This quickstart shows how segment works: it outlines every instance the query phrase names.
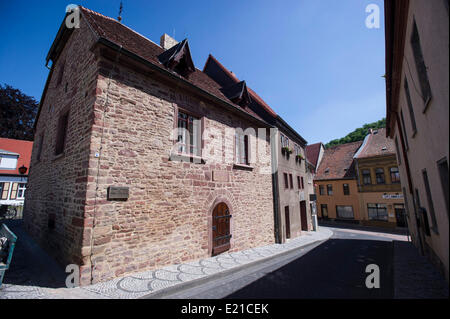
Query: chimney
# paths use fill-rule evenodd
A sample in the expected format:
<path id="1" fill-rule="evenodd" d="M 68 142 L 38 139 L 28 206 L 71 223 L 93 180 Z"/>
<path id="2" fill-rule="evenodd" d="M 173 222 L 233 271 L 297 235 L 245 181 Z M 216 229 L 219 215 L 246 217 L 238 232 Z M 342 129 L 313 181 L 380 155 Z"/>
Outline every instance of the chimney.
<path id="1" fill-rule="evenodd" d="M 178 44 L 178 41 L 177 41 L 173 38 L 168 35 L 166 33 L 162 35 L 160 39 L 160 45 L 163 49 L 167 50 L 174 46 L 174 45 Z"/>

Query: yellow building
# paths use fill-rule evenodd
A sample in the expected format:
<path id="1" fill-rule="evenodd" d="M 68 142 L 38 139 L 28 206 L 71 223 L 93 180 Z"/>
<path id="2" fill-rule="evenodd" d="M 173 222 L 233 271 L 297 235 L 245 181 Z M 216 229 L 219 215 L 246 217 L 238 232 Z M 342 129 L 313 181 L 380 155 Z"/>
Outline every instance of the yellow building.
<path id="1" fill-rule="evenodd" d="M 317 202 L 318 217 L 323 220 L 342 221 L 351 222 L 369 226 L 390 227 L 406 227 L 405 212 L 402 189 L 400 182 L 399 171 L 396 159 L 394 142 L 386 137 L 385 128 L 376 130 L 370 130 L 364 141 L 343 144 L 326 149 L 316 174 L 315 183 Z"/>
<path id="2" fill-rule="evenodd" d="M 358 151 L 354 156 L 356 168 L 360 208 L 359 207 L 361 224 L 366 225 L 388 227 L 406 227 L 405 212 L 402 189 L 401 188 L 399 171 L 396 159 L 394 143 L 386 137 L 385 129 L 371 130 Z"/>
<path id="3" fill-rule="evenodd" d="M 317 197 L 317 214 L 320 219 L 327 220 L 343 220 L 351 222 L 359 222 L 360 218 L 360 207 L 358 190 L 357 185 L 357 179 L 353 157 L 363 142 L 354 142 L 331 147 L 325 150 L 314 180 Z"/>

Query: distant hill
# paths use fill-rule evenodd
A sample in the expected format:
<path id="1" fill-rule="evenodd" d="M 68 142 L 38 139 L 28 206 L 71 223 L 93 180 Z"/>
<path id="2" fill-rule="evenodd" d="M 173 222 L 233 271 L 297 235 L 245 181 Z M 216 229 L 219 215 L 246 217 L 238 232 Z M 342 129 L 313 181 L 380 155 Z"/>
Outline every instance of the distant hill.
<path id="1" fill-rule="evenodd" d="M 385 128 L 386 126 L 386 120 L 387 119 L 383 118 L 382 119 L 376 122 L 371 123 L 367 124 L 364 124 L 363 127 L 358 128 L 344 137 L 339 139 L 336 139 L 332 140 L 325 145 L 325 148 L 329 148 L 329 147 L 347 143 L 363 140 L 368 133 L 368 131 L 371 127 L 372 129 Z"/>

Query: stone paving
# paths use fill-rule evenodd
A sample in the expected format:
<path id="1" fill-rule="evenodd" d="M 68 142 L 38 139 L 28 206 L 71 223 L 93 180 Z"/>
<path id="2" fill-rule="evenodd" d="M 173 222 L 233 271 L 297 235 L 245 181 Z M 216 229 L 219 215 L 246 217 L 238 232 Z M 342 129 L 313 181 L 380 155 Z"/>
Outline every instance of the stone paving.
<path id="1" fill-rule="evenodd" d="M 51 288 L 42 283 L 36 284 L 33 279 L 22 281 L 5 282 L 0 290 L 0 299 L 69 299 L 78 298 L 101 299 L 105 298 L 122 299 L 133 299 L 150 295 L 169 287 L 187 283 L 191 283 L 195 280 L 218 275 L 222 272 L 236 270 L 244 265 L 254 262 L 262 261 L 275 256 L 319 241 L 326 240 L 333 235 L 332 231 L 321 226 L 317 232 L 308 232 L 304 235 L 290 240 L 284 244 L 274 244 L 232 253 L 225 253 L 217 256 L 177 265 L 168 266 L 158 270 L 142 272 L 115 279 L 109 281 L 88 286 L 69 289 L 62 287 Z M 27 234 L 21 234 L 23 239 Z"/>

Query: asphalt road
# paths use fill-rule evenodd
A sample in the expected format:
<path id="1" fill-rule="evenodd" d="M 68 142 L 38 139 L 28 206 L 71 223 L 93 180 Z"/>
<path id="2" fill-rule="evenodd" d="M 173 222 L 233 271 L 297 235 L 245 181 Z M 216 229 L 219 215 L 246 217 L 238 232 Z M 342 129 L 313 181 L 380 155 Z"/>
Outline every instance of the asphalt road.
<path id="1" fill-rule="evenodd" d="M 331 298 L 393 298 L 393 249 L 392 236 L 388 234 L 348 229 L 332 228 L 334 235 L 324 243 L 315 245 L 282 257 L 278 259 L 249 268 L 232 275 L 221 278 L 202 285 L 172 294 L 164 298 L 184 298 L 197 299 L 220 298 L 243 299 L 280 298 L 286 299 Z M 380 289 L 370 289 L 366 287 L 366 277 L 370 274 L 365 271 L 368 264 L 376 264 L 380 271 Z"/>

